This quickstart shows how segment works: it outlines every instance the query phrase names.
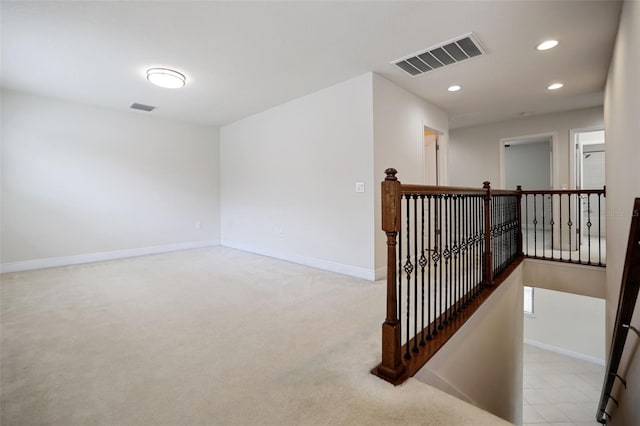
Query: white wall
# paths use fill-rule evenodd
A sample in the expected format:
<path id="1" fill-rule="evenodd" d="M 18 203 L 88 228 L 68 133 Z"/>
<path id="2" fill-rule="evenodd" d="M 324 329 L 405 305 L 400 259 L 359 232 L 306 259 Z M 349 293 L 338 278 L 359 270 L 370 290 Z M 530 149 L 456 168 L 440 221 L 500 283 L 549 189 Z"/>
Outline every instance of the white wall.
<path id="1" fill-rule="evenodd" d="M 451 339 L 435 355 L 414 377 L 419 380 L 476 405 L 485 410 L 516 424 L 522 424 L 523 372 L 523 283 L 522 266 L 519 266 L 495 291 L 490 297 Z"/>
<path id="2" fill-rule="evenodd" d="M 374 187 L 378 185 L 378 179 L 373 180 L 373 145 L 372 74 L 366 74 L 222 127 L 221 132 L 221 221 L 222 243 L 229 246 L 368 279 L 373 279 L 374 269 L 373 243 L 374 239 Z M 355 193 L 355 184 L 358 180 L 365 183 L 365 193 Z"/>
<path id="3" fill-rule="evenodd" d="M 385 272 L 386 262 L 386 236 L 381 230 L 381 210 L 380 183 L 385 177 L 384 170 L 391 167 L 398 170 L 398 178 L 402 183 L 422 184 L 424 180 L 423 160 L 424 126 L 443 134 L 439 137 L 440 151 L 440 183 L 446 186 L 448 174 L 447 168 L 448 142 L 448 117 L 445 112 L 424 100 L 410 93 L 380 76 L 373 74 L 373 97 L 374 159 L 373 164 L 375 192 L 375 209 L 376 263 L 377 277 L 382 278 Z"/>
<path id="4" fill-rule="evenodd" d="M 529 117 L 488 124 L 450 130 L 449 145 L 449 168 L 450 184 L 454 186 L 466 186 L 477 187 L 482 186 L 482 181 L 489 180 L 494 188 L 500 187 L 500 139 L 545 133 L 558 132 L 557 151 L 554 155 L 558 170 L 554 180 L 554 188 L 560 188 L 564 185 L 569 185 L 569 129 L 603 126 L 603 112 L 601 107 L 591 108 Z"/>
<path id="5" fill-rule="evenodd" d="M 603 299 L 605 299 L 606 289 L 606 268 L 562 262 L 552 262 L 545 260 L 527 258 L 524 262 L 524 278 L 527 283 L 538 288 L 545 288 L 551 290 Z"/>
<path id="6" fill-rule="evenodd" d="M 218 173 L 218 129 L 214 128 L 160 119 L 136 111 L 124 112 L 2 90 L 2 158 L 1 257 L 4 271 L 59 264 L 76 260 L 93 260 L 91 256 L 72 259 L 68 257 L 108 251 L 130 250 L 153 246 L 157 250 L 181 246 L 187 243 L 202 244 L 219 239 Z M 53 263 L 38 263 L 37 259 L 62 258 Z M 201 222 L 201 228 L 196 230 L 195 221 Z"/>
<path id="7" fill-rule="evenodd" d="M 539 288 L 534 288 L 534 316 L 524 315 L 524 334 L 525 342 L 589 361 L 604 365 L 605 351 L 605 303 L 604 299 L 595 298 Z"/>
<path id="8" fill-rule="evenodd" d="M 607 342 L 610 341 L 618 300 L 618 296 L 627 244 L 633 197 L 640 197 L 640 119 L 640 44 L 640 1 L 625 1 L 622 10 L 620 24 L 605 90 L 605 103 L 604 107 L 607 138 L 606 155 L 607 204 L 608 214 L 606 219 L 608 239 L 607 244 Z M 613 391 L 620 403 L 619 410 L 610 404 L 613 418 L 610 423 L 616 425 L 640 424 L 640 410 L 637 403 L 640 399 L 639 376 L 640 378 L 640 350 L 635 350 L 634 361 L 628 361 L 633 348 L 637 343 L 637 338 L 631 332 L 627 342 L 627 350 L 623 358 L 622 366 L 628 379 L 633 378 L 626 391 L 620 388 Z M 636 308 L 633 324 L 640 329 L 640 303 Z"/>

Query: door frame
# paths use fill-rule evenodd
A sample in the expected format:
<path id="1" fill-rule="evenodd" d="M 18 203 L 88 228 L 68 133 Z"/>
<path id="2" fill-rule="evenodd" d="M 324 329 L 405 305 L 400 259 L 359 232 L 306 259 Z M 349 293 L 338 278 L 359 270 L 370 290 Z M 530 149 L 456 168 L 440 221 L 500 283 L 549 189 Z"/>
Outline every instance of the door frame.
<path id="1" fill-rule="evenodd" d="M 555 189 L 557 184 L 558 168 L 558 159 L 556 154 L 558 151 L 558 132 L 549 132 L 510 137 L 502 138 L 499 141 L 500 178 L 500 184 L 499 188 L 506 189 L 515 190 L 515 188 L 505 188 L 506 180 L 505 145 L 511 143 L 529 139 L 543 138 L 546 137 L 550 138 L 550 188 Z M 539 188 L 522 188 L 525 189 L 541 189 Z"/>
<path id="2" fill-rule="evenodd" d="M 422 168 L 423 184 L 426 184 L 426 174 L 427 168 L 425 159 L 426 155 L 425 142 L 425 130 L 434 133 L 436 136 L 436 185 L 444 185 L 448 184 L 444 180 L 445 173 L 443 173 L 443 165 L 444 155 L 442 154 L 444 133 L 423 123 L 421 136 Z"/>

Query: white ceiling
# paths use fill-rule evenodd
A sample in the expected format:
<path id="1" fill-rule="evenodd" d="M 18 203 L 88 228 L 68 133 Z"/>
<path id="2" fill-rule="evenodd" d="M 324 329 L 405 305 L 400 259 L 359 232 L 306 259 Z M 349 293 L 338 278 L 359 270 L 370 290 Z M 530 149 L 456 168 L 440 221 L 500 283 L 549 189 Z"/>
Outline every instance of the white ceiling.
<path id="1" fill-rule="evenodd" d="M 151 114 L 219 126 L 373 70 L 449 112 L 452 128 L 518 117 L 521 112 L 536 114 L 601 105 L 605 80 L 620 13 L 619 1 L 517 1 L 375 2 L 138 2 L 2 2 L 1 15 L 1 86 L 52 97 L 127 110 L 134 101 L 157 106 Z M 412 78 L 393 65 L 391 61 L 473 31 L 488 54 Z M 143 71 L 153 66 L 163 66 L 181 71 L 189 78 L 186 86 L 178 91 L 157 88 L 145 80 Z M 535 45 L 548 38 L 559 39 L 560 45 L 549 52 L 536 52 Z M 545 89 L 547 84 L 561 80 L 566 87 L 553 93 Z M 447 92 L 447 86 L 456 83 L 464 88 L 457 93 Z"/>

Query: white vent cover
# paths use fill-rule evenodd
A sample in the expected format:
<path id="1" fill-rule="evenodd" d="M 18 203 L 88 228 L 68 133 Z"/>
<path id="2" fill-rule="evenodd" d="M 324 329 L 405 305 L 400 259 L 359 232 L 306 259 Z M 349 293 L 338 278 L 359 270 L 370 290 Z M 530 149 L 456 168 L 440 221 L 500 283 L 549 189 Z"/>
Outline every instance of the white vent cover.
<path id="1" fill-rule="evenodd" d="M 414 76 L 453 64 L 473 57 L 482 55 L 486 53 L 474 35 L 471 33 L 464 35 L 403 58 L 391 62 L 412 76 Z"/>

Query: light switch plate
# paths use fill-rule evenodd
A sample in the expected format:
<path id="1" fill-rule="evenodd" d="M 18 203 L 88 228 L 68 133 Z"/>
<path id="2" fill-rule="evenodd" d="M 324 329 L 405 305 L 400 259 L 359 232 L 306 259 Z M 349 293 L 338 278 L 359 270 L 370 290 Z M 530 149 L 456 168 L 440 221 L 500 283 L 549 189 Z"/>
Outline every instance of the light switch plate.
<path id="1" fill-rule="evenodd" d="M 364 193 L 365 191 L 365 183 L 363 182 L 356 182 L 355 185 L 355 192 L 360 193 Z"/>

